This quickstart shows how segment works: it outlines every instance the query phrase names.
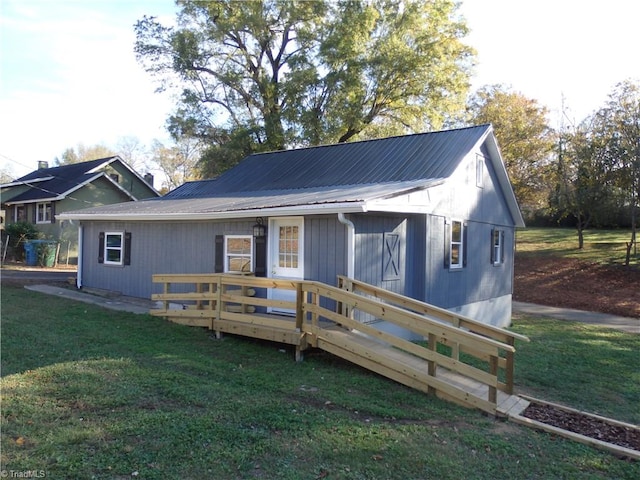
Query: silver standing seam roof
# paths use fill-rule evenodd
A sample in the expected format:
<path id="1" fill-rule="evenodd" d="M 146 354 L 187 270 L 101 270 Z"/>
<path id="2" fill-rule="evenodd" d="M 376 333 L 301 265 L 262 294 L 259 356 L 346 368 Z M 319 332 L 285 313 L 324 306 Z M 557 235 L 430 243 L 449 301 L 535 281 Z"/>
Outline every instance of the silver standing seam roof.
<path id="1" fill-rule="evenodd" d="M 523 223 L 490 124 L 466 128 L 265 153 L 251 155 L 216 179 L 188 182 L 160 198 L 91 208 L 61 214 L 59 218 L 84 220 L 119 219 L 124 220 L 207 219 L 291 214 L 349 212 L 366 211 L 366 202 L 396 196 L 442 183 L 452 174 L 466 155 L 488 139 L 488 148 L 502 187 L 510 207 L 516 223 Z"/>

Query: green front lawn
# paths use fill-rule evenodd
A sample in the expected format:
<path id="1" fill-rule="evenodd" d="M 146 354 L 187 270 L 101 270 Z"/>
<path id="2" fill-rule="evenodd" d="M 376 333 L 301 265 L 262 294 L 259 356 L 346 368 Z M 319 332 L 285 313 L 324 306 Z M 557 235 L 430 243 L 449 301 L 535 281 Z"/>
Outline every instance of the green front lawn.
<path id="1" fill-rule="evenodd" d="M 207 330 L 175 325 L 154 317 L 114 312 L 16 288 L 2 288 L 2 471 L 43 471 L 51 478 L 80 479 L 245 479 L 546 479 L 551 478 L 640 479 L 640 463 L 628 462 L 583 445 L 466 410 L 396 384 L 322 352 L 308 352 L 303 363 L 295 363 L 290 347 L 228 336 L 216 341 Z M 517 385 L 551 401 L 575 400 L 571 407 L 594 409 L 626 421 L 637 421 L 639 408 L 637 366 L 640 337 L 600 329 L 521 318 L 513 328 L 532 337 L 532 344 L 516 345 Z M 605 391 L 609 394 L 603 401 L 592 399 Z"/>
<path id="2" fill-rule="evenodd" d="M 631 230 L 588 230 L 584 232 L 584 249 L 578 249 L 578 238 L 576 229 L 564 228 L 528 228 L 518 230 L 516 236 L 516 250 L 518 255 L 555 256 L 578 259 L 583 261 L 604 264 L 623 264 L 626 256 L 626 244 L 631 238 Z M 631 265 L 640 265 L 640 254 L 634 256 L 632 250 Z"/>

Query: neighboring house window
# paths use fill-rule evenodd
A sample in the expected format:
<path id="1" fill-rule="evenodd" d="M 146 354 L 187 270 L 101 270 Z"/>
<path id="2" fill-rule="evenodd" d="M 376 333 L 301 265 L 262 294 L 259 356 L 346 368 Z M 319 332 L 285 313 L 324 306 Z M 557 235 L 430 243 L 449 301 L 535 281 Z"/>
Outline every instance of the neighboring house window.
<path id="1" fill-rule="evenodd" d="M 491 263 L 494 265 L 499 265 L 504 263 L 504 242 L 505 234 L 504 230 L 493 228 L 491 234 Z"/>
<path id="2" fill-rule="evenodd" d="M 48 202 L 46 203 L 36 203 L 36 223 L 40 224 L 45 223 L 51 223 L 52 219 L 52 204 Z"/>
<path id="3" fill-rule="evenodd" d="M 99 262 L 108 265 L 122 266 L 130 264 L 131 236 L 131 232 L 101 232 L 99 236 Z"/>
<path id="4" fill-rule="evenodd" d="M 15 210 L 15 216 L 14 218 L 15 222 L 25 222 L 27 218 L 25 205 L 16 205 Z"/>
<path id="5" fill-rule="evenodd" d="M 449 220 L 445 222 L 446 231 L 445 229 L 445 267 L 452 269 L 460 269 L 466 266 L 467 223 L 459 220 Z"/>
<path id="6" fill-rule="evenodd" d="M 233 273 L 244 273 L 252 271 L 253 259 L 253 236 L 229 235 L 225 236 L 224 249 L 224 272 Z"/>

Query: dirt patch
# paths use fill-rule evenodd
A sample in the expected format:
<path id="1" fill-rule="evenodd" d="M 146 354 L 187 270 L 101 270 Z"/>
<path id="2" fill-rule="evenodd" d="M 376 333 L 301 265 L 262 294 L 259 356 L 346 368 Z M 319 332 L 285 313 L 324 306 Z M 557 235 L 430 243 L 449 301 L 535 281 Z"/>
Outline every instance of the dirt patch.
<path id="1" fill-rule="evenodd" d="M 551 306 L 598 312 L 630 317 L 640 317 L 640 268 L 617 265 L 604 265 L 572 259 L 526 256 L 517 255 L 515 261 L 514 300 Z"/>

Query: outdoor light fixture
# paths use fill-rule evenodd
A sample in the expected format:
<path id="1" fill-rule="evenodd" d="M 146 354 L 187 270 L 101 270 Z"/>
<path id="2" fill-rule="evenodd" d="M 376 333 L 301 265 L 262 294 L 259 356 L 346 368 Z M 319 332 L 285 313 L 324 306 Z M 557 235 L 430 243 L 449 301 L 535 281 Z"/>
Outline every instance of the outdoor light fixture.
<path id="1" fill-rule="evenodd" d="M 256 223 L 253 227 L 253 234 L 254 238 L 261 238 L 265 237 L 266 233 L 266 228 L 263 224 L 263 218 L 261 217 L 257 217 L 256 219 Z"/>

